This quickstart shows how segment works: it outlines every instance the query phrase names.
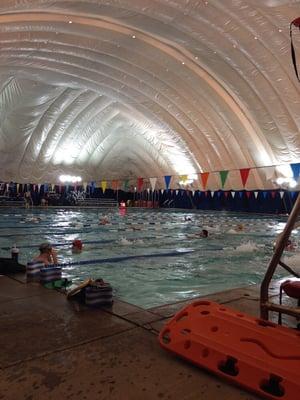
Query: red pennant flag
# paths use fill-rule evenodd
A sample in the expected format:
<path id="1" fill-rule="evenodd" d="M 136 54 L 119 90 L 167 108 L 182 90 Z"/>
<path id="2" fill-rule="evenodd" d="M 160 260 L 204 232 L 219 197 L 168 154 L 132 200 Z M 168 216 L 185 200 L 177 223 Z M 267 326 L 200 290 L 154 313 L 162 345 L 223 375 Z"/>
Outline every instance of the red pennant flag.
<path id="1" fill-rule="evenodd" d="M 205 197 L 209 196 L 208 195 L 208 192 L 206 190 L 205 192 Z"/>
<path id="2" fill-rule="evenodd" d="M 119 182 L 118 180 L 113 180 L 112 183 L 112 189 L 114 190 L 118 190 Z"/>
<path id="3" fill-rule="evenodd" d="M 248 191 L 246 193 L 247 198 L 249 199 L 251 195 L 251 193 L 252 192 Z"/>
<path id="4" fill-rule="evenodd" d="M 246 184 L 246 182 L 247 182 L 250 170 L 250 168 L 246 168 L 244 169 L 240 169 L 240 174 L 242 181 L 244 188 Z"/>
<path id="5" fill-rule="evenodd" d="M 274 199 L 276 197 L 276 193 L 278 192 L 275 191 L 271 191 L 271 197 Z"/>
<path id="6" fill-rule="evenodd" d="M 205 191 L 207 183 L 209 175 L 209 172 L 205 172 L 200 174 L 203 188 Z"/>
<path id="7" fill-rule="evenodd" d="M 137 187 L 139 193 L 142 189 L 143 185 L 143 178 L 139 177 L 137 180 Z"/>
<path id="8" fill-rule="evenodd" d="M 224 195 L 227 200 L 228 195 L 229 195 L 228 191 L 226 191 L 225 190 Z"/>

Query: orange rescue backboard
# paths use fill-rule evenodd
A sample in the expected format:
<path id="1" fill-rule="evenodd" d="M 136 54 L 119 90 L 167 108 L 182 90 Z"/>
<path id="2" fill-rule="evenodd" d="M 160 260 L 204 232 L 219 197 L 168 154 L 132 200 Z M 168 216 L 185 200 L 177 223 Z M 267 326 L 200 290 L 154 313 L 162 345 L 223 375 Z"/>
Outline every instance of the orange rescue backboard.
<path id="1" fill-rule="evenodd" d="M 274 323 L 255 318 L 213 302 L 200 300 L 194 302 L 177 313 L 162 329 L 159 336 L 159 340 L 162 347 L 184 358 L 201 367 L 205 368 L 221 377 L 269 399 L 295 400 L 300 399 L 300 332 L 295 330 L 280 326 Z"/>

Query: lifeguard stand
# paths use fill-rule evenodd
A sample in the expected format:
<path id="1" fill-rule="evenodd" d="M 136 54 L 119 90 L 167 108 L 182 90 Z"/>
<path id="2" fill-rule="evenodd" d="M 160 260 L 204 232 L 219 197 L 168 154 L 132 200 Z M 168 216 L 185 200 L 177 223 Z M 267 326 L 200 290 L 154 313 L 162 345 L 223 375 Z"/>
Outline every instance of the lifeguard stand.
<path id="1" fill-rule="evenodd" d="M 260 314 L 262 319 L 269 320 L 269 311 L 276 312 L 279 314 L 278 322 L 281 324 L 281 315 L 285 314 L 296 317 L 299 321 L 300 317 L 300 275 L 282 261 L 281 258 L 295 224 L 298 220 L 300 212 L 300 198 L 299 194 L 291 212 L 282 234 L 276 245 L 275 250 L 261 285 L 260 296 Z M 280 290 L 285 292 L 288 296 L 298 300 L 298 307 L 285 306 L 285 305 L 275 303 L 271 302 L 269 296 L 269 289 L 270 283 L 278 266 L 280 266 L 296 278 L 296 280 L 286 281 L 282 283 Z"/>

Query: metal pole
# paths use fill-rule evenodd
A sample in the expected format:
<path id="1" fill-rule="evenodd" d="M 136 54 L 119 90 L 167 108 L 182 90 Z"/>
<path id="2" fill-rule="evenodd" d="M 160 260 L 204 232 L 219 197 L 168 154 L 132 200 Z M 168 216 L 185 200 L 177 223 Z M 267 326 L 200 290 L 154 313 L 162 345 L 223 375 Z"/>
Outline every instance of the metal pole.
<path id="1" fill-rule="evenodd" d="M 270 262 L 264 278 L 261 285 L 260 294 L 260 310 L 261 318 L 268 320 L 269 313 L 269 309 L 268 304 L 269 296 L 268 291 L 270 282 L 279 263 L 288 239 L 290 235 L 299 214 L 300 210 L 300 198 L 299 194 L 287 222 Z"/>

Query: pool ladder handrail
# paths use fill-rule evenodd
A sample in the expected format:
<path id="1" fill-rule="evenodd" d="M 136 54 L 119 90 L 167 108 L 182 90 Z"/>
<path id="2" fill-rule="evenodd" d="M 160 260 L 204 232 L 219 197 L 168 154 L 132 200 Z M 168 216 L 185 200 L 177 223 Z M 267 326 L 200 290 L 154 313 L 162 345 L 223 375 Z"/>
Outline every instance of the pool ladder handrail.
<path id="1" fill-rule="evenodd" d="M 294 307 L 290 307 L 274 303 L 269 300 L 269 288 L 271 280 L 274 274 L 276 269 L 279 265 L 285 269 L 290 273 L 296 277 L 300 279 L 300 275 L 294 271 L 288 266 L 280 260 L 283 253 L 288 240 L 300 213 L 300 197 L 299 193 L 297 199 L 290 214 L 285 227 L 281 236 L 276 246 L 275 250 L 268 267 L 263 280 L 261 284 L 260 293 L 260 314 L 262 319 L 269 320 L 269 311 L 274 311 L 280 314 L 285 314 L 299 318 L 300 316 L 300 308 Z"/>

